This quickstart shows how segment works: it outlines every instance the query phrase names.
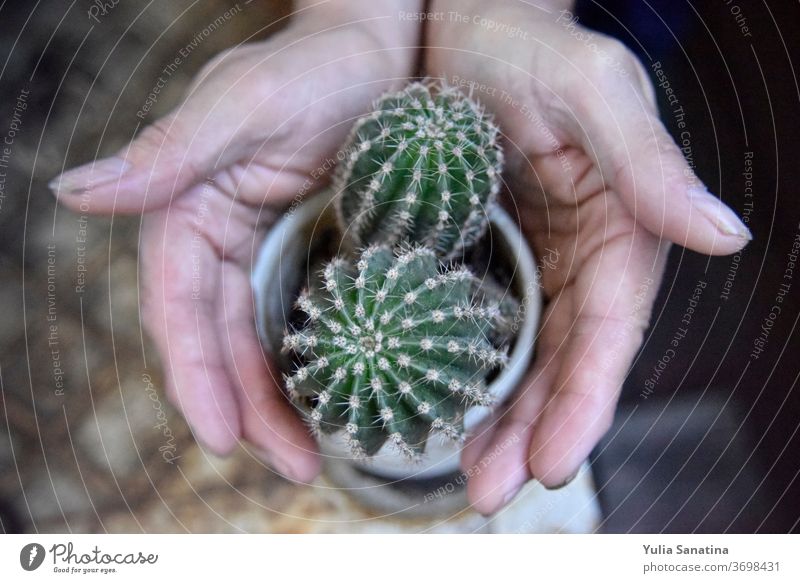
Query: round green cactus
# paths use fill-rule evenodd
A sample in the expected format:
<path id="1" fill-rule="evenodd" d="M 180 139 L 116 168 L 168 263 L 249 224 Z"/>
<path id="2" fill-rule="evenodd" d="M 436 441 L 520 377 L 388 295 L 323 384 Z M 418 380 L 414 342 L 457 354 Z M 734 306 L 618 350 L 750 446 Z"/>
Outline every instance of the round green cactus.
<path id="1" fill-rule="evenodd" d="M 484 382 L 491 371 L 506 362 L 506 352 L 487 340 L 501 315 L 498 306 L 476 301 L 477 280 L 465 267 L 445 268 L 431 249 L 419 246 L 402 246 L 393 251 L 386 246 L 371 246 L 362 251 L 355 264 L 340 257 L 327 264 L 319 278 L 297 300 L 297 307 L 306 316 L 303 325 L 285 335 L 284 348 L 295 353 L 298 363 L 293 373 L 285 376 L 286 389 L 294 399 L 307 398 L 309 423 L 316 433 L 332 433 L 342 430 L 354 457 L 373 456 L 387 440 L 411 458 L 423 453 L 428 435 L 434 431 L 454 440 L 462 440 L 464 412 L 471 406 L 488 406 L 492 403 Z"/>
<path id="2" fill-rule="evenodd" d="M 394 244 L 404 241 L 419 243 L 432 248 L 442 257 L 455 258 L 482 235 L 488 222 L 487 211 L 497 195 L 503 158 L 498 141 L 498 128 L 479 106 L 456 89 L 435 84 L 413 83 L 401 92 L 384 96 L 378 101 L 374 112 L 358 120 L 345 147 L 346 159 L 336 172 L 337 206 L 341 228 L 358 245 L 378 243 Z"/>

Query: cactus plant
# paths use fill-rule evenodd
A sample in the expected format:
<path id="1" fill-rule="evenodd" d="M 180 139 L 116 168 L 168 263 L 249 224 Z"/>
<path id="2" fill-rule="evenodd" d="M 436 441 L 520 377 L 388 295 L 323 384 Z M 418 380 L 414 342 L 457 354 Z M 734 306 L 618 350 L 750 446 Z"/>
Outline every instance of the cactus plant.
<path id="1" fill-rule="evenodd" d="M 347 236 L 362 246 L 375 243 L 397 244 L 404 241 L 425 244 L 446 259 L 455 258 L 482 235 L 488 222 L 486 214 L 498 191 L 503 157 L 497 140 L 498 128 L 479 106 L 454 88 L 432 83 L 412 83 L 403 91 L 385 96 L 378 101 L 374 112 L 358 120 L 345 147 L 345 163 L 339 166 L 335 184 L 340 195 L 337 204 L 340 225 Z"/>
<path id="2" fill-rule="evenodd" d="M 457 441 L 463 438 L 463 417 L 467 408 L 492 404 L 484 382 L 492 370 L 505 364 L 506 353 L 487 339 L 500 316 L 498 305 L 481 304 L 474 292 L 479 283 L 466 267 L 445 267 L 429 247 L 403 244 L 392 249 L 382 244 L 366 247 L 356 259 L 336 258 L 329 263 L 296 302 L 306 321 L 285 335 L 284 349 L 295 354 L 297 365 L 292 374 L 284 376 L 287 389 L 292 398 L 308 400 L 307 417 L 314 432 L 329 434 L 342 430 L 354 457 L 373 456 L 387 440 L 408 457 L 415 458 L 424 451 L 426 440 L 432 431 Z"/>

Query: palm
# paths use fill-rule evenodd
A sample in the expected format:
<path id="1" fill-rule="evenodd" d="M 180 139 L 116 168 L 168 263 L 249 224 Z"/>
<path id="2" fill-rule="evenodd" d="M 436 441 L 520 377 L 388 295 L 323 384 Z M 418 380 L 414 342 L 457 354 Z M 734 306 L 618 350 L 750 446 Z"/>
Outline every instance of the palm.
<path id="1" fill-rule="evenodd" d="M 523 228 L 542 264 L 542 287 L 547 303 L 537 344 L 537 352 L 534 370 L 509 416 L 522 422 L 516 427 L 529 439 L 538 420 L 545 420 L 541 438 L 533 444 L 529 455 L 544 453 L 539 462 L 543 467 L 553 468 L 572 465 L 587 455 L 586 446 L 573 450 L 553 449 L 553 441 L 569 434 L 575 443 L 593 443 L 604 432 L 612 418 L 619 386 L 608 383 L 607 378 L 622 378 L 630 361 L 630 352 L 638 346 L 649 318 L 649 308 L 664 266 L 667 245 L 658 246 L 658 240 L 635 221 L 634 217 L 615 192 L 608 187 L 599 168 L 579 147 L 569 147 L 561 154 L 535 154 L 530 156 L 531 167 L 524 177 L 512 178 L 512 190 L 523 195 L 514 196 Z M 537 477 L 548 480 L 545 471 Z M 549 415 L 545 418 L 543 411 L 549 408 Z"/>
<path id="2" fill-rule="evenodd" d="M 277 389 L 276 379 L 263 355 L 255 331 L 249 274 L 260 233 L 299 191 L 320 188 L 321 183 L 306 183 L 310 176 L 324 177 L 321 166 L 332 157 L 352 123 L 391 82 L 377 75 L 383 64 L 366 37 L 332 31 L 305 38 L 301 30 L 292 30 L 265 45 L 248 46 L 213 63 L 189 93 L 197 100 L 207 99 L 206 114 L 194 134 L 200 142 L 224 120 L 241 119 L 234 141 L 239 147 L 218 154 L 213 175 L 172 198 L 168 206 L 145 217 L 145 236 L 142 248 L 145 286 L 143 316 L 166 363 L 168 393 L 184 414 L 200 440 L 216 452 L 230 451 L 239 436 L 256 445 L 256 453 L 289 475 L 312 477 L 317 468 L 313 442 Z M 361 54 L 349 59 L 337 59 L 329 47 L 364 43 Z M 244 108 L 249 113 L 242 119 L 229 110 Z M 171 128 L 164 122 L 158 130 L 167 135 Z"/>
<path id="3" fill-rule="evenodd" d="M 470 12 L 498 23 L 513 23 L 530 36 L 525 42 L 485 28 L 441 20 L 428 22 L 424 65 L 429 75 L 478 84 L 477 96 L 497 117 L 506 137 L 513 208 L 544 265 L 542 281 L 547 302 L 534 367 L 499 424 L 479 434 L 465 449 L 462 462 L 469 467 L 484 452 L 516 439 L 469 481 L 471 501 L 484 512 L 504 505 L 531 475 L 548 485 L 560 484 L 579 465 L 610 423 L 618 390 L 639 345 L 663 268 L 666 245 L 651 232 L 705 254 L 726 254 L 741 249 L 751 235 L 734 214 L 703 188 L 658 119 L 653 90 L 640 63 L 617 41 L 595 34 L 590 45 L 567 33 L 562 14 L 547 8 L 567 3 L 545 2 L 541 8 L 515 1 L 433 0 L 428 5 L 439 13 Z M 100 213 L 147 211 L 142 247 L 145 287 L 143 316 L 167 365 L 167 388 L 201 441 L 218 453 L 229 452 L 242 437 L 254 445 L 255 452 L 292 478 L 311 479 L 320 465 L 311 440 L 281 396 L 256 337 L 248 274 L 260 232 L 298 192 L 316 188 L 355 118 L 368 110 L 371 101 L 412 74 L 420 30 L 413 20 L 399 17 L 421 7 L 419 1 L 354 2 L 306 3 L 285 30 L 264 43 L 238 47 L 212 62 L 201 74 L 181 106 L 142 131 L 135 141 L 112 157 L 64 173 L 50 184 L 62 202 L 71 208 Z"/>
<path id="4" fill-rule="evenodd" d="M 517 41 L 499 42 L 492 34 L 464 34 L 441 27 L 436 48 L 428 53 L 428 68 L 436 75 L 472 80 L 485 91 L 476 94 L 495 115 L 505 134 L 510 205 L 542 265 L 542 285 L 546 302 L 532 370 L 518 392 L 494 423 L 478 433 L 466 448 L 461 462 L 466 468 L 481 462 L 481 455 L 504 443 L 514 442 L 469 484 L 470 498 L 478 508 L 494 510 L 503 504 L 532 475 L 549 486 L 559 484 L 577 468 L 611 424 L 620 387 L 642 338 L 665 263 L 667 241 L 661 241 L 642 225 L 639 209 L 633 199 L 638 187 L 649 191 L 650 183 L 640 185 L 627 171 L 641 154 L 624 129 L 633 119 L 657 137 L 648 144 L 653 164 L 661 164 L 661 178 L 685 167 L 673 144 L 661 138 L 662 127 L 655 116 L 651 92 L 637 62 L 613 45 L 609 48 L 632 72 L 623 81 L 601 68 L 586 47 L 563 33 L 563 26 L 531 15 L 533 11 L 515 6 L 495 15 L 500 22 L 522 22 L 538 41 L 522 52 Z"/>

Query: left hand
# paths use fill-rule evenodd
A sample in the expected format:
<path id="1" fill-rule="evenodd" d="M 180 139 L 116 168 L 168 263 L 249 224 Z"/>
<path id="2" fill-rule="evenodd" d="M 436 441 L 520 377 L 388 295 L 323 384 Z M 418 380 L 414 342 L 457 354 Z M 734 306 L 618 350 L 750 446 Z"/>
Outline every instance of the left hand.
<path id="1" fill-rule="evenodd" d="M 468 488 L 471 503 L 486 515 L 504 506 L 532 476 L 549 488 L 567 483 L 611 424 L 623 381 L 641 343 L 664 269 L 670 241 L 705 254 L 730 254 L 742 248 L 750 238 L 750 233 L 732 212 L 702 186 L 659 119 L 653 89 L 641 64 L 619 41 L 591 32 L 591 44 L 583 41 L 590 32 L 569 20 L 554 1 L 551 12 L 514 1 L 487 2 L 436 0 L 430 9 L 445 14 L 444 20 L 429 23 L 426 60 L 427 72 L 455 84 L 473 83 L 473 94 L 494 114 L 505 136 L 509 178 L 521 224 L 539 257 L 558 256 L 556 263 L 542 270 L 543 293 L 549 301 L 543 314 L 535 364 L 506 412 L 472 439 L 463 452 L 462 465 L 470 469 L 490 452 L 501 452 L 472 472 Z M 518 27 L 526 38 L 480 24 L 489 21 Z M 454 22 L 448 11 L 466 16 Z"/>
<path id="2" fill-rule="evenodd" d="M 331 0 L 321 3 L 303 0 L 288 27 L 264 41 L 243 45 L 226 51 L 207 64 L 176 109 L 143 130 L 134 141 L 109 159 L 95 161 L 53 179 L 52 186 L 61 203 L 72 209 L 102 214 L 146 212 L 142 229 L 142 319 L 157 346 L 165 368 L 166 394 L 186 419 L 198 441 L 215 454 L 224 455 L 246 443 L 252 453 L 290 479 L 311 481 L 322 465 L 313 438 L 280 389 L 280 376 L 263 352 L 256 333 L 250 274 L 253 253 L 263 230 L 294 197 L 302 196 L 305 182 L 329 160 L 346 137 L 353 120 L 368 110 L 372 101 L 410 75 L 415 65 L 417 25 L 396 20 L 400 8 L 417 9 L 406 0 Z"/>

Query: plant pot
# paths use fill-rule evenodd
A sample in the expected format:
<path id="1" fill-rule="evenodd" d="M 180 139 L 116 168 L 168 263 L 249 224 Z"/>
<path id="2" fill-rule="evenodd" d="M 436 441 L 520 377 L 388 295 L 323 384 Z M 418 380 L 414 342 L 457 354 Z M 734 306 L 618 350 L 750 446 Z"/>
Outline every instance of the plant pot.
<path id="1" fill-rule="evenodd" d="M 326 191 L 290 209 L 268 234 L 260 250 L 252 276 L 252 284 L 255 296 L 258 331 L 265 348 L 277 357 L 279 366 L 286 371 L 288 364 L 286 356 L 280 355 L 283 335 L 291 316 L 294 302 L 310 271 L 317 268 L 317 260 L 330 258 L 338 253 L 342 244 L 338 236 L 332 191 Z M 504 210 L 497 206 L 490 212 L 490 223 L 485 237 L 479 244 L 492 260 L 502 262 L 510 278 L 509 286 L 521 303 L 514 324 L 516 337 L 509 354 L 508 365 L 490 382 L 488 389 L 499 406 L 516 389 L 528 367 L 531 357 L 541 309 L 541 297 L 538 273 L 533 255 L 516 224 Z M 410 462 L 387 443 L 374 457 L 364 460 L 352 459 L 341 433 L 322 436 L 319 441 L 321 452 L 330 459 L 342 460 L 375 475 L 392 479 L 430 479 L 458 471 L 460 450 L 458 445 L 432 435 L 421 462 Z M 490 409 L 474 407 L 466 413 L 464 422 L 467 433 L 489 417 Z"/>

